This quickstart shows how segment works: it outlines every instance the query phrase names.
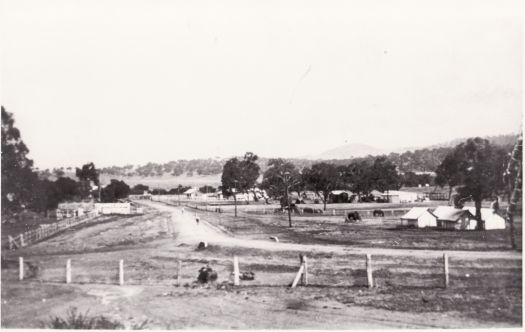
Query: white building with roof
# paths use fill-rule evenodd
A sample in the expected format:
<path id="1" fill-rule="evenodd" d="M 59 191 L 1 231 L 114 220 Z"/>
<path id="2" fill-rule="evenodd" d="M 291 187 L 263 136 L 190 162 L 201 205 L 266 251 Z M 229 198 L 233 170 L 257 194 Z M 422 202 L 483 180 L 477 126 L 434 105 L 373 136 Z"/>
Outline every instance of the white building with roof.
<path id="1" fill-rule="evenodd" d="M 450 206 L 438 206 L 433 212 L 437 219 L 437 228 L 456 230 L 475 230 L 476 228 L 477 222 L 473 214 L 467 209 L 458 209 L 454 207 Z"/>
<path id="2" fill-rule="evenodd" d="M 431 212 L 429 208 L 425 207 L 415 207 L 411 209 L 411 210 L 401 217 L 401 225 L 412 226 L 419 228 L 430 227 L 437 227 L 437 217 Z"/>
<path id="3" fill-rule="evenodd" d="M 484 229 L 486 230 L 501 229 L 505 229 L 506 226 L 505 219 L 496 213 L 493 209 L 489 208 L 481 208 L 481 218 L 484 222 Z M 469 211 L 475 217 L 476 211 L 475 207 L 464 207 L 463 209 Z"/>
<path id="4" fill-rule="evenodd" d="M 393 203 L 402 203 L 415 202 L 421 200 L 420 198 L 420 194 L 416 192 L 401 191 L 395 190 L 390 190 L 381 194 L 382 198 L 388 200 L 388 202 Z"/>

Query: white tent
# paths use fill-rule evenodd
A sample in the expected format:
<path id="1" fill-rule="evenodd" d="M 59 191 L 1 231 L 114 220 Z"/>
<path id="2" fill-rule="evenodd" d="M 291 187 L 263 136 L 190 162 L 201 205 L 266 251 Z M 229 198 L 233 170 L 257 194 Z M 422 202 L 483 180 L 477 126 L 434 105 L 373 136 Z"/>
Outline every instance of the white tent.
<path id="1" fill-rule="evenodd" d="M 419 228 L 430 227 L 437 227 L 437 218 L 433 213 L 429 211 L 429 208 L 423 207 L 415 207 L 411 209 L 411 210 L 401 217 L 401 224 L 403 225 L 405 224 L 409 226 L 414 226 Z"/>
<path id="2" fill-rule="evenodd" d="M 481 218 L 484 222 L 484 229 L 486 230 L 501 229 L 505 229 L 505 219 L 496 213 L 495 213 L 493 209 L 487 208 L 481 208 Z M 463 210 L 468 210 L 471 214 L 475 216 L 476 212 L 475 207 L 464 207 Z"/>

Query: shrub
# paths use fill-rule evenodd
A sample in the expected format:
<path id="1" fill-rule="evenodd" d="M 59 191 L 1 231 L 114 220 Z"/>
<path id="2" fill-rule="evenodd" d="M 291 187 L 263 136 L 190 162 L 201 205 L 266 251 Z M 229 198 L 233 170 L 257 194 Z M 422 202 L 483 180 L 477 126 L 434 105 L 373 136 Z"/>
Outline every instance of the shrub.
<path id="1" fill-rule="evenodd" d="M 73 307 L 68 310 L 66 319 L 59 317 L 52 317 L 48 327 L 54 329 L 124 329 L 124 325 L 118 321 L 113 320 L 113 321 L 101 315 L 92 317 L 89 316 L 89 311 L 83 314 L 78 312 L 77 307 Z"/>

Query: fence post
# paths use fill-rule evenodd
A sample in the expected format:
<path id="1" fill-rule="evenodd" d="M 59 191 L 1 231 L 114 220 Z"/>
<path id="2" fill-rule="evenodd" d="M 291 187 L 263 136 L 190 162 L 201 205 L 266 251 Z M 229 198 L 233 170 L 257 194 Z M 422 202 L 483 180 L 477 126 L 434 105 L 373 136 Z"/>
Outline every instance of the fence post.
<path id="1" fill-rule="evenodd" d="M 20 281 L 24 279 L 24 262 L 23 257 L 19 257 L 19 279 Z"/>
<path id="2" fill-rule="evenodd" d="M 124 266 L 122 258 L 119 262 L 119 285 L 124 285 Z"/>
<path id="3" fill-rule="evenodd" d="M 70 284 L 71 282 L 71 259 L 67 259 L 66 266 L 66 284 Z"/>
<path id="4" fill-rule="evenodd" d="M 308 271 L 307 257 L 305 255 L 301 255 L 301 262 L 304 267 L 303 270 L 301 281 L 302 285 L 305 286 L 308 284 L 308 279 L 307 275 Z"/>
<path id="5" fill-rule="evenodd" d="M 240 285 L 239 274 L 239 266 L 238 257 L 236 256 L 235 255 L 233 259 L 234 279 L 234 286 L 238 286 Z"/>
<path id="6" fill-rule="evenodd" d="M 443 255 L 444 269 L 444 286 L 446 289 L 449 285 L 449 273 L 448 260 L 448 256 L 445 252 Z"/>
<path id="7" fill-rule="evenodd" d="M 335 209 L 332 209 L 332 215 L 335 216 Z"/>
<path id="8" fill-rule="evenodd" d="M 369 288 L 372 288 L 374 285 L 373 280 L 372 265 L 372 261 L 371 254 L 366 254 L 366 261 L 367 279 L 367 284 Z"/>
<path id="9" fill-rule="evenodd" d="M 20 239 L 20 246 L 23 247 L 25 246 L 24 237 L 24 235 L 22 234 L 19 235 Z"/>
<path id="10" fill-rule="evenodd" d="M 180 259 L 178 260 L 178 264 L 177 281 L 177 286 L 180 287 L 181 285 L 181 279 L 182 263 Z"/>

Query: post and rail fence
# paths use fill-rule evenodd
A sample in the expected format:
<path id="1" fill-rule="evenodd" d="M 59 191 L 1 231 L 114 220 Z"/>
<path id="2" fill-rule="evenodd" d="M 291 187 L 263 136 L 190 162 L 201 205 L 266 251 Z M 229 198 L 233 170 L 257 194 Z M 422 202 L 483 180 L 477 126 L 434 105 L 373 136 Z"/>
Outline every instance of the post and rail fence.
<path id="1" fill-rule="evenodd" d="M 51 224 L 41 224 L 38 228 L 27 231 L 15 236 L 8 235 L 8 241 L 9 250 L 18 249 L 35 243 L 52 236 L 66 229 L 86 222 L 99 215 L 97 212 L 93 211 L 80 216 L 76 216 L 61 220 Z"/>

